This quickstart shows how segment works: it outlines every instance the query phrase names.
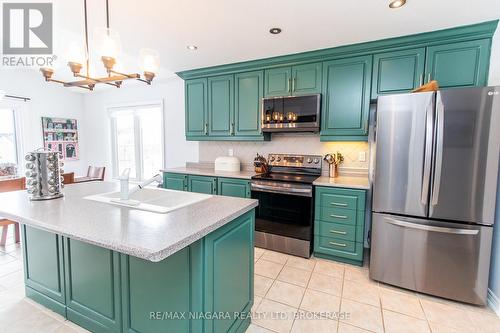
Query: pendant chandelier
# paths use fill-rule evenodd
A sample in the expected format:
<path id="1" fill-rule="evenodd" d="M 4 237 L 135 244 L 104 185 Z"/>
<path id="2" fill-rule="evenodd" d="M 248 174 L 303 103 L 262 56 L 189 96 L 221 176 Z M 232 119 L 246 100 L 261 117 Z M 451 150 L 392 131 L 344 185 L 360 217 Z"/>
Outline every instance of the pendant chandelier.
<path id="1" fill-rule="evenodd" d="M 106 28 L 97 28 L 95 32 L 95 42 L 98 54 L 107 72 L 107 76 L 101 77 L 91 77 L 89 71 L 90 59 L 88 29 L 87 12 L 87 0 L 84 0 L 84 17 L 85 39 L 85 53 L 84 62 L 69 57 L 68 65 L 74 77 L 80 78 L 81 80 L 67 82 L 55 79 L 53 79 L 54 69 L 46 67 L 40 68 L 45 81 L 59 83 L 66 87 L 77 87 L 93 91 L 96 84 L 106 84 L 120 88 L 124 80 L 137 80 L 150 85 L 155 76 L 159 68 L 159 55 L 157 51 L 150 49 L 140 49 L 139 62 L 143 73 L 142 77 L 137 73 L 128 74 L 117 71 L 113 69 L 116 63 L 121 48 L 119 36 L 117 32 L 110 29 L 109 18 L 109 5 L 108 0 L 106 0 Z M 85 74 L 82 74 L 82 69 L 84 69 Z"/>

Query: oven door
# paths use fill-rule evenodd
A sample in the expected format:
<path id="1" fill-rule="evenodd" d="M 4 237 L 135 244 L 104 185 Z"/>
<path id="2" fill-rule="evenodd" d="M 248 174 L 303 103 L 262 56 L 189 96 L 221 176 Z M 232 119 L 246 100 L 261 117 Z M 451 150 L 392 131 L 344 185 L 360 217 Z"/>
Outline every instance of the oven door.
<path id="1" fill-rule="evenodd" d="M 304 185 L 283 186 L 277 187 L 270 186 L 268 182 L 252 182 L 252 198 L 259 200 L 259 205 L 256 209 L 256 231 L 271 234 L 307 241 L 311 241 L 312 237 L 313 205 L 312 190 L 312 186 Z"/>

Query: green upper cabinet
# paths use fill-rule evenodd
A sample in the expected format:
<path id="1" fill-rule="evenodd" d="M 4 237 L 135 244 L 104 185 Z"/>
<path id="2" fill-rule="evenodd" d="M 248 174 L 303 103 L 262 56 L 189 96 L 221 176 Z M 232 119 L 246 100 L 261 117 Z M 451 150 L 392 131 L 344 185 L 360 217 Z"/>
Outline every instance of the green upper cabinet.
<path id="1" fill-rule="evenodd" d="M 222 178 L 218 178 L 217 190 L 217 194 L 227 196 L 246 198 L 250 198 L 251 195 L 250 190 L 250 182 L 244 179 L 226 178 Z"/>
<path id="2" fill-rule="evenodd" d="M 323 95 L 321 129 L 321 141 L 330 141 L 367 140 L 368 128 L 368 119 L 370 99 L 370 93 L 372 65 L 372 56 L 362 56 L 330 61 L 323 63 Z"/>
<path id="3" fill-rule="evenodd" d="M 490 38 L 464 42 L 437 45 L 428 47 L 427 52 L 425 74 L 426 72 L 426 81 L 433 80 L 437 80 L 441 88 L 457 87 L 476 86 L 486 85 L 489 62 L 491 41 Z"/>
<path id="4" fill-rule="evenodd" d="M 408 92 L 420 86 L 423 82 L 425 55 L 425 48 L 418 48 L 414 49 L 375 54 L 373 60 L 373 70 L 371 96 L 372 99 L 376 99 L 380 95 Z"/>
<path id="5" fill-rule="evenodd" d="M 234 120 L 235 124 L 234 133 L 237 136 L 261 136 L 261 119 L 260 114 L 261 102 L 263 95 L 263 82 L 264 76 L 263 71 L 254 71 L 250 72 L 236 74 L 234 79 L 235 85 L 235 105 Z"/>
<path id="6" fill-rule="evenodd" d="M 177 190 L 182 191 L 187 191 L 187 178 L 188 176 L 184 174 L 172 173 L 164 173 L 163 178 L 163 187 L 167 189 Z"/>
<path id="7" fill-rule="evenodd" d="M 234 75 L 224 75 L 208 78 L 208 113 L 209 117 L 208 126 L 208 134 L 211 136 L 228 136 L 234 134 L 234 103 L 233 99 L 234 95 Z"/>
<path id="8" fill-rule="evenodd" d="M 207 105 L 208 101 L 207 94 L 207 79 L 205 78 L 198 79 L 186 80 L 185 85 L 185 106 L 186 112 L 185 123 L 185 129 L 187 137 L 208 135 L 208 109 Z"/>
<path id="9" fill-rule="evenodd" d="M 188 191 L 193 192 L 209 194 L 217 194 L 217 178 L 213 177 L 202 176 L 198 176 L 188 175 Z"/>
<path id="10" fill-rule="evenodd" d="M 292 72 L 291 67 L 282 67 L 280 68 L 276 68 L 265 70 L 265 97 L 286 96 L 291 95 L 291 78 Z"/>
<path id="11" fill-rule="evenodd" d="M 321 87 L 322 63 L 312 63 L 310 64 L 299 65 L 293 66 L 276 68 L 270 69 L 265 71 L 265 96 L 269 97 L 299 95 L 321 93 Z"/>
<path id="12" fill-rule="evenodd" d="M 313 94 L 321 92 L 321 86 L 322 82 L 321 78 L 322 74 L 322 63 L 312 63 L 310 64 L 298 65 L 292 67 L 292 85 L 291 89 L 293 95 Z"/>

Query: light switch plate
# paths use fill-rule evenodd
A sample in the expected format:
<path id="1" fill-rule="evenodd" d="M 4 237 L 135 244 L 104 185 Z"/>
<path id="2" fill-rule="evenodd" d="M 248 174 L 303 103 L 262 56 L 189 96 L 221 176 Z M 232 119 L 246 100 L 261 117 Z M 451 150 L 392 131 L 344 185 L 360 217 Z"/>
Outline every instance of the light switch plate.
<path id="1" fill-rule="evenodd" d="M 359 151 L 358 160 L 361 162 L 366 162 L 366 152 L 364 151 L 360 152 Z"/>

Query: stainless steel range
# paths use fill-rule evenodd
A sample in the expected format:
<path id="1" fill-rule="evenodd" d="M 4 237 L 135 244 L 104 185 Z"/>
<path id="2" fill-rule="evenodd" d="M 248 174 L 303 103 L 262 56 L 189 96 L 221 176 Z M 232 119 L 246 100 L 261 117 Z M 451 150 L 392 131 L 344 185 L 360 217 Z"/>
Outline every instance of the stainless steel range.
<path id="1" fill-rule="evenodd" d="M 313 213 L 314 209 L 313 192 L 313 181 L 321 175 L 321 156 L 313 155 L 269 154 L 268 160 L 270 168 L 268 173 L 253 176 L 251 182 L 252 198 L 259 200 L 259 205 L 256 211 L 256 222 L 255 245 L 264 248 L 308 258 L 310 257 L 313 231 Z"/>

